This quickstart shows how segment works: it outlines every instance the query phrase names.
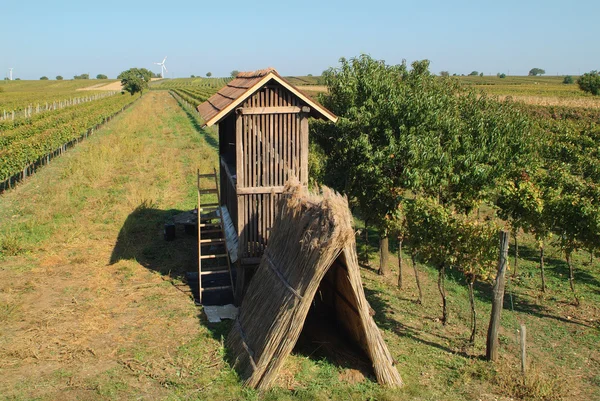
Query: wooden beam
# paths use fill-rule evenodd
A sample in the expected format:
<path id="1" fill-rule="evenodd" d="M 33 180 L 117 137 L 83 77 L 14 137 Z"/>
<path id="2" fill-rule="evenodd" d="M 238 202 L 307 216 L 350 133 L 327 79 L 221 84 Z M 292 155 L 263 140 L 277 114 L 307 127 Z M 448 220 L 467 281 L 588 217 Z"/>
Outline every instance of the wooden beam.
<path id="1" fill-rule="evenodd" d="M 237 109 L 238 114 L 246 115 L 263 114 L 284 114 L 299 113 L 303 110 L 299 107 L 295 106 L 272 106 L 270 107 L 242 107 Z"/>
<path id="2" fill-rule="evenodd" d="M 237 188 L 237 195 L 259 194 L 278 193 L 282 193 L 284 189 L 284 186 L 263 186 L 259 187 Z"/>

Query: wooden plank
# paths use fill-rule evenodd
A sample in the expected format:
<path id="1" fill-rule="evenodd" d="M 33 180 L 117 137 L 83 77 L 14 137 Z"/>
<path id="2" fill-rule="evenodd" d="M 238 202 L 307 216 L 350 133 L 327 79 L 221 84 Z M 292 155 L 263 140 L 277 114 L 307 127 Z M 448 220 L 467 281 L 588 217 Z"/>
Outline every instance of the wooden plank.
<path id="1" fill-rule="evenodd" d="M 308 150 L 309 146 L 308 129 L 308 114 L 302 112 L 300 120 L 300 135 L 301 139 L 300 150 L 301 176 L 300 180 L 303 185 L 308 185 Z"/>
<path id="2" fill-rule="evenodd" d="M 224 254 L 216 254 L 204 255 L 200 256 L 200 259 L 213 259 L 226 257 L 230 256 L 226 253 Z"/>
<path id="3" fill-rule="evenodd" d="M 272 193 L 282 193 L 284 189 L 284 186 L 268 186 L 264 187 L 256 187 L 240 188 L 238 191 L 238 195 L 259 194 Z"/>
<path id="4" fill-rule="evenodd" d="M 237 262 L 238 258 L 239 239 L 238 238 L 235 227 L 228 210 L 226 207 L 221 208 L 223 220 L 224 227 L 225 239 L 227 244 L 227 248 L 229 252 L 231 263 Z"/>
<path id="5" fill-rule="evenodd" d="M 287 151 L 286 154 L 286 167 L 285 176 L 286 182 L 290 178 L 289 175 L 292 168 L 291 159 L 291 116 L 289 113 L 286 117 L 286 122 L 285 127 Z M 286 92 L 287 104 L 291 104 L 290 92 Z"/>
<path id="6" fill-rule="evenodd" d="M 262 106 L 258 107 L 243 107 L 236 109 L 237 113 L 245 115 L 277 114 L 300 113 L 302 112 L 302 108 L 295 106 Z"/>
<path id="7" fill-rule="evenodd" d="M 244 151 L 244 145 L 242 140 L 243 120 L 242 116 L 238 115 L 236 118 L 236 140 L 235 144 L 236 150 L 236 184 L 234 184 L 234 188 L 237 188 L 237 184 L 241 182 L 243 186 L 245 173 L 243 166 L 244 166 L 244 159 L 243 155 Z M 223 159 L 221 161 L 225 168 L 226 172 L 230 178 L 233 184 L 232 174 Z"/>

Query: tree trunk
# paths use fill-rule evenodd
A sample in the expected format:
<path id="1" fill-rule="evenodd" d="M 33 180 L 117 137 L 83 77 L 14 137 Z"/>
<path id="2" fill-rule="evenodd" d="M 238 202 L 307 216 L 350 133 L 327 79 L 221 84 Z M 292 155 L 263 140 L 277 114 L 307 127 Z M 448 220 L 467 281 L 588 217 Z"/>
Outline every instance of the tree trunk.
<path id="1" fill-rule="evenodd" d="M 575 305 L 578 306 L 580 305 L 579 299 L 575 290 L 574 283 L 574 273 L 571 256 L 571 252 L 567 250 L 566 255 L 566 259 L 569 269 L 569 277 L 570 287 L 573 293 L 573 294 L 575 301 Z"/>
<path id="2" fill-rule="evenodd" d="M 515 247 L 514 254 L 514 268 L 513 272 L 512 277 L 516 277 L 517 273 L 518 263 L 519 250 L 518 245 L 518 230 L 513 231 L 514 239 L 514 243 Z"/>
<path id="3" fill-rule="evenodd" d="M 401 289 L 403 288 L 403 273 L 402 266 L 403 262 L 402 257 L 402 248 L 403 240 L 399 236 L 398 241 L 398 270 L 399 268 L 398 277 L 398 288 Z"/>
<path id="4" fill-rule="evenodd" d="M 498 333 L 500 326 L 500 320 L 503 304 L 505 284 L 505 277 L 508 255 L 508 248 L 509 236 L 507 231 L 500 231 L 500 251 L 497 274 L 493 284 L 493 289 L 492 308 L 487 335 L 486 348 L 486 359 L 490 361 L 495 361 L 498 357 Z"/>
<path id="5" fill-rule="evenodd" d="M 476 326 L 477 328 L 476 318 L 477 318 L 475 305 L 474 294 L 474 287 L 475 277 L 474 274 L 468 284 L 471 310 L 471 335 L 469 340 L 471 344 L 475 344 Z"/>
<path id="6" fill-rule="evenodd" d="M 445 265 L 443 265 L 439 268 L 438 281 L 438 287 L 440 294 L 442 298 L 442 324 L 446 326 L 447 320 L 447 303 L 445 289 Z"/>
<path id="7" fill-rule="evenodd" d="M 380 238 L 380 244 L 379 248 L 380 254 L 380 259 L 379 274 L 385 276 L 389 275 L 390 271 L 389 264 L 389 237 L 385 236 Z"/>
<path id="8" fill-rule="evenodd" d="M 364 259 L 367 266 L 371 265 L 370 264 L 369 257 L 369 244 L 368 225 L 368 220 L 365 220 L 365 250 Z"/>
<path id="9" fill-rule="evenodd" d="M 419 275 L 415 258 L 415 254 L 411 251 L 411 260 L 415 276 L 416 283 L 418 290 L 418 299 L 417 303 L 422 305 L 423 301 L 423 296 L 421 287 L 420 282 Z"/>
<path id="10" fill-rule="evenodd" d="M 541 274 L 542 288 L 542 292 L 546 292 L 545 272 L 544 269 L 544 248 L 543 246 L 544 245 L 540 246 L 540 268 Z"/>

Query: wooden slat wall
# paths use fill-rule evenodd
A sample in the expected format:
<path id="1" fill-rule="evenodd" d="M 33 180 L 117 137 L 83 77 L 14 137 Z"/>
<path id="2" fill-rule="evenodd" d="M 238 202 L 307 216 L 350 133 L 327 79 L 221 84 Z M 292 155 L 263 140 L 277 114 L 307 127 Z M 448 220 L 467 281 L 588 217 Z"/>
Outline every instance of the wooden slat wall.
<path id="1" fill-rule="evenodd" d="M 308 180 L 308 134 L 307 113 L 294 113 L 266 114 L 247 114 L 239 115 L 237 120 L 242 126 L 237 145 L 242 147 L 237 153 L 239 159 L 237 175 L 238 188 L 248 188 L 267 187 L 262 193 L 238 195 L 237 203 L 238 231 L 242 258 L 252 258 L 261 256 L 267 243 L 274 218 L 275 208 L 280 196 L 281 188 L 267 190 L 271 187 L 282 187 L 290 176 L 290 172 L 302 182 L 306 184 Z M 303 107 L 301 101 L 280 85 L 270 85 L 258 91 L 244 102 L 241 107 L 247 108 L 270 107 Z"/>

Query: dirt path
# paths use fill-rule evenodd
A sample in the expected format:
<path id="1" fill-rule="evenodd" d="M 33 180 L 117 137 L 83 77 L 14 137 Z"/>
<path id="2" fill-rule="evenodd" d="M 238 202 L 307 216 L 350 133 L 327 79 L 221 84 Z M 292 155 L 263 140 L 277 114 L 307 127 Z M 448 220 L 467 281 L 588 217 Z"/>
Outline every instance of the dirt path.
<path id="1" fill-rule="evenodd" d="M 0 398 L 36 399 L 161 398 L 169 388 L 177 387 L 185 393 L 206 385 L 218 375 L 229 374 L 219 353 L 220 344 L 198 320 L 198 310 L 189 298 L 188 287 L 177 279 L 178 274 L 193 267 L 194 239 L 165 243 L 162 238 L 162 226 L 169 215 L 193 207 L 193 174 L 197 166 L 210 167 L 214 162 L 215 151 L 194 129 L 190 120 L 168 94 L 154 92 L 146 95 L 134 106 L 96 135 L 75 148 L 17 188 L 0 197 L 0 252 L 17 255 L 2 258 L 0 265 Z M 213 366 L 211 370 L 198 377 L 201 366 Z"/>
<path id="2" fill-rule="evenodd" d="M 122 86 L 120 81 L 116 81 L 107 84 L 105 83 L 101 83 L 97 84 L 84 88 L 76 89 L 79 91 L 118 91 L 122 90 Z"/>

